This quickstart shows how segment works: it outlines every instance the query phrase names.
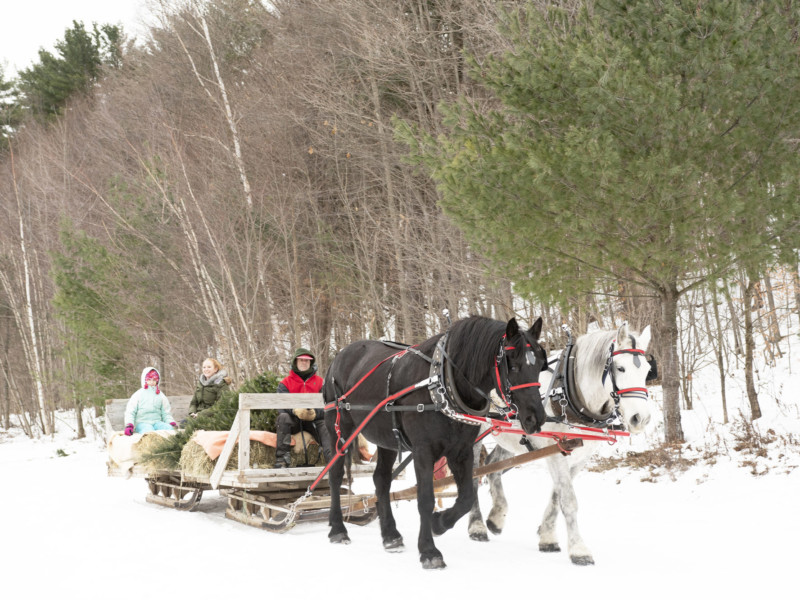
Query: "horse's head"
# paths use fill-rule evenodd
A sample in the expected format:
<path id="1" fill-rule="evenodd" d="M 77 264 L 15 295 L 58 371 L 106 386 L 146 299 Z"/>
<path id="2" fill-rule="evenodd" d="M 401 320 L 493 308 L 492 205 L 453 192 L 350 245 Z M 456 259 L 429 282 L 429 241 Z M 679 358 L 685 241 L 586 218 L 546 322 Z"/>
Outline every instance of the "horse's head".
<path id="1" fill-rule="evenodd" d="M 651 367 L 646 358 L 645 352 L 651 338 L 649 325 L 639 334 L 629 331 L 627 321 L 617 331 L 616 339 L 612 344 L 603 378 L 605 388 L 619 397 L 618 411 L 620 419 L 625 428 L 632 433 L 637 433 L 643 430 L 649 422 L 651 417 L 646 384 L 647 377 Z"/>
<path id="2" fill-rule="evenodd" d="M 539 376 L 541 370 L 546 367 L 546 353 L 538 342 L 542 328 L 542 319 L 538 318 L 531 328 L 526 331 L 520 328 L 515 318 L 513 318 L 507 322 L 503 355 L 507 370 L 507 381 L 502 383 L 506 389 L 502 390 L 508 402 L 516 408 L 518 418 L 524 430 L 528 433 L 539 432 L 546 418 L 540 391 Z"/>

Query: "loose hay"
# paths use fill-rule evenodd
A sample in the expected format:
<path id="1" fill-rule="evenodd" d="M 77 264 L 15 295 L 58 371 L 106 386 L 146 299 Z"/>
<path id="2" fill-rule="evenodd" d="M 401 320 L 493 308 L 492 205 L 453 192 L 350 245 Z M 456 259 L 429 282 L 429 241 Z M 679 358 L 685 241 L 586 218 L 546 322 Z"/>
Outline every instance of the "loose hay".
<path id="1" fill-rule="evenodd" d="M 184 474 L 197 477 L 209 477 L 214 469 L 218 459 L 212 460 L 200 444 L 191 440 L 184 445 L 180 458 L 179 467 Z M 250 440 L 250 468 L 269 469 L 273 467 L 276 456 L 276 449 L 256 441 Z M 297 467 L 306 465 L 306 459 L 302 440 L 297 433 L 295 437 L 295 443 L 290 454 L 291 467 Z M 324 465 L 324 458 L 319 447 L 309 434 L 305 434 L 309 437 L 306 440 L 309 463 L 318 466 Z M 226 470 L 235 470 L 239 469 L 238 460 L 238 448 L 235 448 L 226 466 Z"/>

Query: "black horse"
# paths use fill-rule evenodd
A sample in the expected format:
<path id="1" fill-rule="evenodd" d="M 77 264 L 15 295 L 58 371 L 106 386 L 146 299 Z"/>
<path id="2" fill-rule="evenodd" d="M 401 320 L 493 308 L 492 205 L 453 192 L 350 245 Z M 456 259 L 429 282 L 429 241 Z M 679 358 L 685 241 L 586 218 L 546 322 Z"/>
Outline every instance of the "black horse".
<path id="1" fill-rule="evenodd" d="M 397 530 L 390 503 L 392 469 L 402 441 L 412 453 L 417 484 L 420 527 L 418 543 L 423 568 L 445 568 L 444 560 L 433 542 L 433 535 L 439 535 L 453 527 L 457 520 L 470 510 L 475 497 L 472 484 L 473 458 L 472 446 L 480 429 L 462 415 L 482 416 L 489 412 L 489 395 L 493 391 L 506 401 L 506 409 L 516 414 L 526 432 L 539 432 L 545 418 L 538 382 L 540 371 L 546 363 L 546 356 L 538 341 L 542 326 L 541 318 L 527 331 L 520 328 L 514 318 L 506 323 L 481 317 L 470 317 L 454 323 L 448 330 L 405 352 L 379 341 L 362 341 L 351 344 L 338 353 L 327 373 L 322 391 L 327 408 L 326 424 L 336 440 L 338 424 L 341 443 L 350 438 L 374 410 L 373 415 L 363 427 L 363 435 L 378 447 L 374 480 L 383 546 L 389 552 L 403 549 L 403 538 Z M 344 460 L 337 460 L 330 468 L 331 510 L 329 539 L 334 543 L 350 543 L 343 521 L 340 499 L 340 488 L 344 472 Z M 443 455 L 457 483 L 458 495 L 452 508 L 434 513 L 433 467 Z M 395 393 L 400 397 L 378 410 L 373 409 Z M 408 387 L 414 391 L 400 395 Z M 337 410 L 331 410 L 331 403 L 337 404 Z"/>

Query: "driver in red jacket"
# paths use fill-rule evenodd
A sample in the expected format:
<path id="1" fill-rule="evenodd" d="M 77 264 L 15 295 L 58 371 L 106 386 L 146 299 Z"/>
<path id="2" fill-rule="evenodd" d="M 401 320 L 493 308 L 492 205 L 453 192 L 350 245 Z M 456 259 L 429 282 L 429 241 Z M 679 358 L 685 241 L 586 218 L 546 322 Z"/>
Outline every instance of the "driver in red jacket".
<path id="1" fill-rule="evenodd" d="M 322 447 L 326 462 L 332 458 L 332 445 L 329 433 L 324 422 L 324 409 L 281 409 L 277 417 L 276 428 L 277 440 L 276 459 L 274 468 L 282 468 L 291 466 L 290 452 L 291 436 L 303 430 L 309 432 Z M 323 378 L 316 374 L 317 368 L 315 356 L 308 350 L 304 348 L 298 348 L 293 355 L 291 371 L 280 383 L 277 389 L 277 393 L 320 393 L 323 383 Z"/>

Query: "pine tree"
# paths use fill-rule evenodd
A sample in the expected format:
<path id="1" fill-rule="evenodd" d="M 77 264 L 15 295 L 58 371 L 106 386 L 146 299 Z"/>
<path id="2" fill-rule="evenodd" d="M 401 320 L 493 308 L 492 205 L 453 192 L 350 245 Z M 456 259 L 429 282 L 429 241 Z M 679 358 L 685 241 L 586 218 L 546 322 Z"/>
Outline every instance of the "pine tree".
<path id="1" fill-rule="evenodd" d="M 15 80 L 6 80 L 2 64 L 0 64 L 0 155 L 7 150 L 11 135 L 18 125 L 21 119 L 21 112 Z"/>
<path id="2" fill-rule="evenodd" d="M 82 232 L 73 230 L 71 224 L 65 222 L 61 232 L 62 251 L 53 257 L 53 273 L 56 290 L 53 303 L 66 331 L 62 352 L 66 371 L 63 375 L 75 397 L 75 403 L 79 408 L 84 402 L 102 405 L 106 398 L 121 397 L 125 394 L 124 382 L 127 374 L 124 350 L 133 344 L 124 328 L 120 327 L 118 298 L 112 283 L 118 276 L 119 265 L 99 242 Z"/>
<path id="3" fill-rule="evenodd" d="M 495 110 L 485 110 L 486 102 L 463 100 L 444 108 L 446 133 L 434 141 L 401 125 L 400 134 L 411 143 L 423 139 L 414 154 L 427 165 L 439 186 L 442 206 L 478 247 L 515 278 L 519 289 L 552 302 L 595 290 L 603 280 L 632 282 L 651 291 L 661 304 L 660 340 L 667 442 L 681 442 L 677 353 L 677 309 L 680 296 L 694 287 L 724 275 L 738 261 L 761 266 L 776 254 L 777 246 L 793 248 L 800 211 L 796 198 L 800 165 L 796 142 L 800 137 L 800 71 L 797 67 L 797 25 L 800 15 L 795 3 L 739 2 L 723 0 L 667 2 L 606 0 L 585 5 L 574 15 L 557 6 L 526 8 L 508 16 L 504 32 L 514 44 L 511 53 L 472 64 L 471 76 L 492 92 Z"/>
<path id="4" fill-rule="evenodd" d="M 92 85 L 99 79 L 103 66 L 119 67 L 121 60 L 120 44 L 122 37 L 122 31 L 118 26 L 93 24 L 92 32 L 86 31 L 83 22 L 73 21 L 72 28 L 65 30 L 64 39 L 55 43 L 56 55 L 41 48 L 39 52 L 39 60 L 31 67 L 20 72 L 19 77 L 24 106 L 35 114 L 42 116 L 51 116 L 59 113 L 69 97 L 75 94 L 88 92 Z"/>

